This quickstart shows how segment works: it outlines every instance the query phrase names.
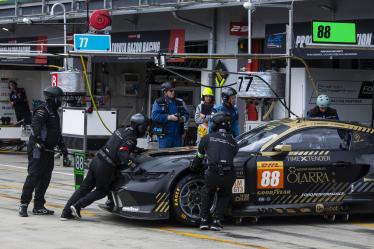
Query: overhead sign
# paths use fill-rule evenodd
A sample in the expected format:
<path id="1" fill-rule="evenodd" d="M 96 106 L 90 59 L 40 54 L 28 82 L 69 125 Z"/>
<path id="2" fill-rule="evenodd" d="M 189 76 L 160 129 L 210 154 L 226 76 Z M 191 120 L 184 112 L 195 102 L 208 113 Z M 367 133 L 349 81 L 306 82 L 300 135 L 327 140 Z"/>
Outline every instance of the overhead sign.
<path id="1" fill-rule="evenodd" d="M 185 53 L 185 30 L 162 30 L 160 31 L 143 31 L 131 32 L 111 33 L 111 39 L 112 43 L 111 46 L 112 52 L 131 53 L 157 53 L 162 52 Z M 94 57 L 92 62 L 117 62 L 140 61 L 147 61 L 152 60 L 154 58 L 137 56 L 136 58 L 123 56 L 115 57 Z M 183 59 L 178 59 L 171 62 L 183 62 Z"/>
<path id="2" fill-rule="evenodd" d="M 47 44 L 49 39 L 45 36 L 39 36 L 37 37 L 32 37 L 12 38 L 8 38 L 0 39 L 0 43 L 7 43 L 7 45 L 0 45 L 0 52 L 5 53 L 18 53 L 22 54 L 26 53 L 37 52 L 43 53 L 47 52 L 47 46 L 41 46 L 41 44 Z M 19 57 L 10 57 L 0 57 L 0 64 L 47 64 L 47 56 L 41 56 L 29 57 L 25 56 Z M 34 43 L 38 45 L 19 46 L 23 43 L 30 44 Z"/>
<path id="3" fill-rule="evenodd" d="M 235 36 L 248 36 L 248 24 L 243 22 L 230 22 L 230 35 Z"/>
<path id="4" fill-rule="evenodd" d="M 111 36 L 109 35 L 105 35 L 85 34 L 74 34 L 74 51 L 96 52 L 106 52 L 111 51 Z"/>
<path id="5" fill-rule="evenodd" d="M 312 21 L 312 39 L 313 43 L 334 43 L 353 44 L 357 44 L 356 23 L 352 22 L 348 23 L 349 22 L 334 22 L 316 21 Z"/>
<path id="6" fill-rule="evenodd" d="M 294 43 L 293 54 L 296 56 L 307 59 L 370 59 L 374 58 L 374 51 L 366 50 L 331 49 L 310 49 L 305 47 L 306 44 L 312 44 L 312 26 L 310 22 L 294 23 Z M 286 24 L 267 24 L 265 28 L 265 42 L 264 53 L 282 54 L 286 53 Z M 357 41 L 357 45 L 362 46 L 374 46 L 374 41 L 373 37 L 374 29 L 374 20 L 365 20 L 349 21 L 356 23 Z"/>

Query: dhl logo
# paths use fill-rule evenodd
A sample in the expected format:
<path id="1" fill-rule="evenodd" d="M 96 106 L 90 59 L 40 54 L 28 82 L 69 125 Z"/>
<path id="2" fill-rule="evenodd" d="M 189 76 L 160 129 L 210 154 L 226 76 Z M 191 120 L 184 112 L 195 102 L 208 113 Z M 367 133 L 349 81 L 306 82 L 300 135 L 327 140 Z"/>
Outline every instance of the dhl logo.
<path id="1" fill-rule="evenodd" d="M 265 161 L 261 162 L 257 162 L 257 168 L 260 169 L 277 168 L 283 168 L 283 162 L 281 161 Z"/>

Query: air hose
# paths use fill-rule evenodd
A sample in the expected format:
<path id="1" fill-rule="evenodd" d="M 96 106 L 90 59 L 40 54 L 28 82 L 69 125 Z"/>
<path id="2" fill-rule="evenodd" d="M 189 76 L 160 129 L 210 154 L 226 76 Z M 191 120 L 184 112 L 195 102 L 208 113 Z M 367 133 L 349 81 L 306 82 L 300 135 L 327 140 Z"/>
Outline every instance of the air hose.
<path id="1" fill-rule="evenodd" d="M 83 56 L 80 56 L 81 62 L 83 68 L 83 72 L 85 77 L 85 80 L 90 97 L 91 101 L 93 105 L 94 109 L 98 116 L 100 121 L 107 131 L 111 134 L 113 133 L 108 127 L 103 120 L 100 114 L 96 105 L 95 99 L 94 99 L 91 88 L 89 80 L 87 74 L 86 67 L 84 61 Z"/>

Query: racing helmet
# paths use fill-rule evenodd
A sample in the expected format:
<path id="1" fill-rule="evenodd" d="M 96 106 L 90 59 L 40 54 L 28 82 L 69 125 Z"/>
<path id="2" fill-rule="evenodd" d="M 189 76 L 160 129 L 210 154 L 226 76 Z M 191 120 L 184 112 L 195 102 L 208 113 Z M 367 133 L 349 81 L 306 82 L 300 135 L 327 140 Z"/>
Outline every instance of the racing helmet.
<path id="1" fill-rule="evenodd" d="M 230 96 L 234 96 L 237 95 L 237 91 L 234 88 L 230 87 L 226 87 L 228 88 L 223 88 L 221 93 L 221 97 L 223 102 L 227 102 L 228 101 Z"/>
<path id="2" fill-rule="evenodd" d="M 213 96 L 213 90 L 209 87 L 205 87 L 202 93 L 202 96 Z"/>
<path id="3" fill-rule="evenodd" d="M 52 106 L 52 108 L 56 110 L 61 106 L 62 102 L 62 97 L 64 94 L 63 90 L 59 87 L 55 86 L 50 86 L 43 90 L 43 93 L 48 104 Z"/>
<path id="4" fill-rule="evenodd" d="M 331 102 L 329 97 L 326 95 L 323 94 L 318 96 L 316 102 L 317 106 L 321 108 L 325 108 L 329 107 Z"/>
<path id="5" fill-rule="evenodd" d="M 175 86 L 172 82 L 168 81 L 167 81 L 161 84 L 161 91 L 164 92 L 170 90 L 175 90 Z"/>
<path id="6" fill-rule="evenodd" d="M 217 131 L 220 129 L 224 129 L 228 132 L 231 128 L 231 117 L 228 113 L 222 112 L 216 112 L 212 117 L 212 123 L 213 123 L 212 127 L 213 131 Z"/>
<path id="7" fill-rule="evenodd" d="M 51 86 L 47 87 L 47 88 L 43 90 L 43 93 L 45 97 L 45 99 L 49 99 L 58 97 L 62 97 L 64 94 L 63 90 L 59 87 L 55 86 Z"/>
<path id="8" fill-rule="evenodd" d="M 147 117 L 140 113 L 135 113 L 137 114 L 132 115 L 130 119 L 130 125 L 135 131 L 138 137 L 142 137 L 144 136 L 146 131 L 149 124 L 149 121 Z"/>

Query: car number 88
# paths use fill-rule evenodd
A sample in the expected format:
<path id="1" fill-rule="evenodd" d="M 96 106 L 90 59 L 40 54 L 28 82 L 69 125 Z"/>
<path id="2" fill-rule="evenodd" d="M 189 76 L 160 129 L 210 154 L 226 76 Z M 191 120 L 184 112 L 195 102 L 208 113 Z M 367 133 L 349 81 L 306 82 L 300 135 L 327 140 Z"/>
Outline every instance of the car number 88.
<path id="1" fill-rule="evenodd" d="M 276 187 L 279 185 L 280 181 L 280 177 L 281 175 L 279 171 L 263 171 L 262 173 L 261 182 L 261 186 L 263 187 L 267 187 L 271 186 L 272 187 Z"/>

